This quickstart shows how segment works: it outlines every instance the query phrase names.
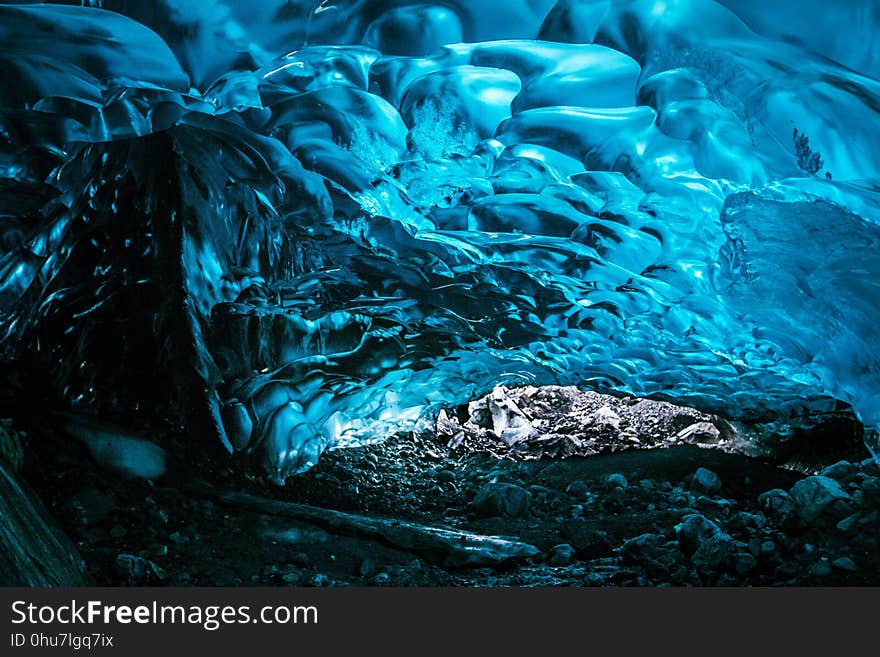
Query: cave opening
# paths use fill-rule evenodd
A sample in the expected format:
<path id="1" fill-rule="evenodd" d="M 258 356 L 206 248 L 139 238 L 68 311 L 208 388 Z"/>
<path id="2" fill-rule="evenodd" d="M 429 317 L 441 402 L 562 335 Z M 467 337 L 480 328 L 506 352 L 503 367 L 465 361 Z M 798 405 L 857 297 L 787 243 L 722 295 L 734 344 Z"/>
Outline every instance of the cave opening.
<path id="1" fill-rule="evenodd" d="M 878 64 L 857 38 L 846 48 L 816 32 L 809 12 L 757 11 L 753 2 L 606 0 L 476 2 L 450 0 L 434 5 L 399 0 L 341 3 L 220 1 L 223 11 L 161 3 L 0 4 L 0 31 L 10 83 L 0 95 L 0 370 L 0 574 L 24 583 L 370 585 L 709 585 L 877 583 L 880 389 L 878 137 Z M 829 23 L 871 36 L 876 23 L 826 7 Z"/>

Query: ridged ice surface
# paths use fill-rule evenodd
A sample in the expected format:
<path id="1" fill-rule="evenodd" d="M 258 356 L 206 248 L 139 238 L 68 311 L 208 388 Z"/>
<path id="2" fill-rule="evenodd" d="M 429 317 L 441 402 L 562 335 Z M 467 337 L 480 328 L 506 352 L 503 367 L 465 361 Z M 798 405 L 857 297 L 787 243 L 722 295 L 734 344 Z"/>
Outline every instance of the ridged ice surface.
<path id="1" fill-rule="evenodd" d="M 0 94 L 0 317 L 7 342 L 80 363 L 88 375 L 61 368 L 60 385 L 77 404 L 104 405 L 95 326 L 133 309 L 112 300 L 150 283 L 166 301 L 181 284 L 180 305 L 157 300 L 157 329 L 189 332 L 191 360 L 170 367 L 194 367 L 227 450 L 253 456 L 276 479 L 311 466 L 326 447 L 375 439 L 412 426 L 434 409 L 474 398 L 499 385 L 559 383 L 667 398 L 735 418 L 779 420 L 850 404 L 870 428 L 880 427 L 880 249 L 878 180 L 880 112 L 880 11 L 868 2 L 761 3 L 756 0 L 447 0 L 433 4 L 399 0 L 212 2 L 107 0 L 102 7 L 0 6 L 3 90 Z M 37 337 L 45 321 L 69 317 L 75 352 L 56 353 Z"/>

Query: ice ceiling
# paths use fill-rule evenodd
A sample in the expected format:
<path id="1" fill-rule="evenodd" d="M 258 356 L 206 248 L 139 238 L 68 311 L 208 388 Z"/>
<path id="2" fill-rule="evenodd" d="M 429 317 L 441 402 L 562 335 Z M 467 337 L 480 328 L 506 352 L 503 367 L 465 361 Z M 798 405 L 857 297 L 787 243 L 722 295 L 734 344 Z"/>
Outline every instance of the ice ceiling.
<path id="1" fill-rule="evenodd" d="M 138 397 L 150 380 L 206 418 L 229 452 L 250 456 L 277 480 L 308 467 L 330 446 L 371 440 L 412 426 L 438 406 L 464 402 L 498 385 L 558 383 L 668 398 L 740 419 L 781 420 L 850 403 L 869 428 L 880 426 L 878 116 L 880 109 L 880 10 L 871 2 L 655 0 L 252 1 L 108 0 L 71 6 L 7 3 L 0 7 L 0 327 L 5 355 L 48 362 L 53 384 L 74 408 L 143 414 Z"/>

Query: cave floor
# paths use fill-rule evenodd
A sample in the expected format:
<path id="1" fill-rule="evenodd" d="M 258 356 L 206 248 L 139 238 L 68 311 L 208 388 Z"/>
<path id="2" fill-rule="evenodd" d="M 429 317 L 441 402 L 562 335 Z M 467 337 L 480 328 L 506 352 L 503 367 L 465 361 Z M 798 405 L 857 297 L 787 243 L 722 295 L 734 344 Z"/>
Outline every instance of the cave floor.
<path id="1" fill-rule="evenodd" d="M 877 467 L 868 461 L 841 466 L 853 503 L 808 523 L 758 498 L 769 489 L 788 489 L 805 475 L 739 454 L 692 445 L 561 459 L 515 460 L 449 448 L 445 438 L 405 434 L 379 444 L 328 452 L 316 467 L 280 488 L 220 466 L 177 472 L 155 482 L 121 478 L 97 467 L 84 451 L 53 446 L 51 440 L 33 441 L 38 455 L 23 474 L 79 548 L 91 582 L 100 585 L 215 585 L 322 586 L 345 585 L 439 586 L 880 585 L 877 513 L 859 487 L 877 480 Z M 536 547 L 539 554 L 496 564 L 451 567 L 440 550 L 426 551 L 275 512 L 273 502 L 302 504 L 375 518 L 507 537 Z M 676 525 L 697 514 L 727 537 L 735 552 L 718 559 L 688 552 Z M 711 492 L 693 477 L 700 466 L 716 474 L 722 487 Z M 242 504 L 234 496 L 242 494 L 268 503 Z M 475 503 L 486 484 L 490 492 L 501 493 L 500 502 L 490 495 Z M 226 497 L 204 491 L 229 492 Z"/>

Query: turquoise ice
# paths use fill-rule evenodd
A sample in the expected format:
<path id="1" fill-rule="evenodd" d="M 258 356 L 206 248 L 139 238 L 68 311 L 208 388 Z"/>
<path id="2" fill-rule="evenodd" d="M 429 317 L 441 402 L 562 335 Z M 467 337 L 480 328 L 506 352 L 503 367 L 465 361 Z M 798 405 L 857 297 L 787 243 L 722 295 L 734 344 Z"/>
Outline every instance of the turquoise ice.
<path id="1" fill-rule="evenodd" d="M 96 409 L 119 403 L 106 394 L 94 324 L 120 313 L 117 290 L 152 284 L 160 300 L 141 309 L 189 356 L 164 366 L 189 370 L 168 389 L 203 406 L 226 450 L 253 459 L 276 480 L 310 467 L 327 448 L 370 441 L 417 426 L 439 408 L 473 399 L 498 385 L 563 383 L 674 400 L 737 419 L 779 423 L 849 405 L 866 424 L 871 442 L 880 426 L 878 133 L 880 129 L 880 49 L 871 44 L 880 16 L 872 3 L 760 3 L 748 0 L 567 0 L 242 2 L 106 1 L 91 6 L 0 5 L 4 86 L 0 99 L 0 326 L 7 351 L 83 361 L 88 376 L 58 368 L 56 384 L 75 406 Z M 76 337 L 72 352 L 58 353 L 36 337 L 55 321 Z"/>

